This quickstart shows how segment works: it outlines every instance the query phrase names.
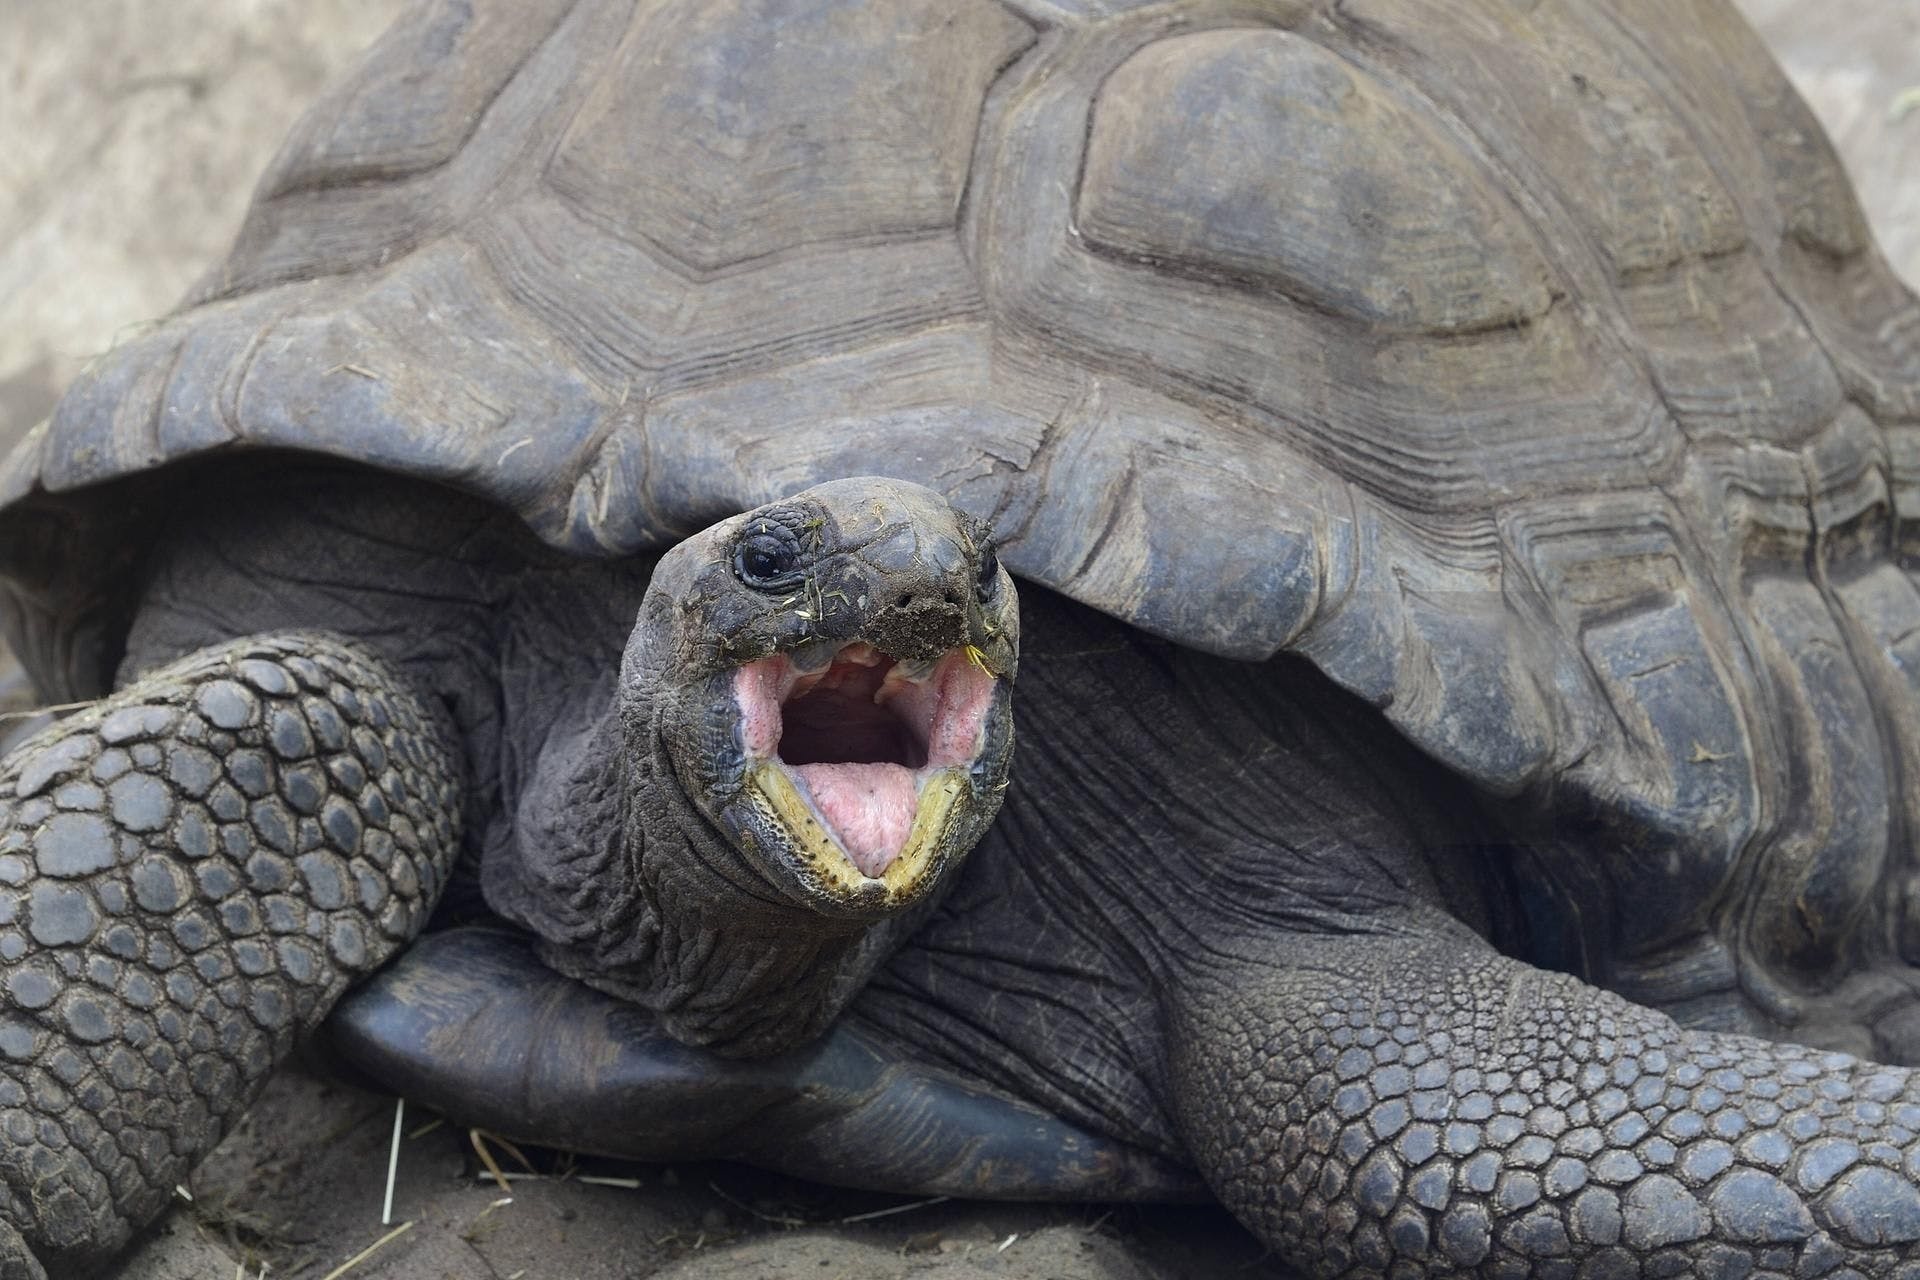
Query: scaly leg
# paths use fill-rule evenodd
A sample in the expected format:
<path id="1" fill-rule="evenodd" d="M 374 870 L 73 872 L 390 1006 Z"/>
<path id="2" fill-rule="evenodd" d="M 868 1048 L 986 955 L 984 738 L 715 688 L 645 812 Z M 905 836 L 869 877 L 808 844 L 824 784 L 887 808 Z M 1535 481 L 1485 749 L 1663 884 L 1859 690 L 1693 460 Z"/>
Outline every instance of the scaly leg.
<path id="1" fill-rule="evenodd" d="M 1316 1276 L 1622 1277 L 1855 1274 L 1876 1279 L 1920 1274 L 1920 1077 L 1907 1070 L 1740 1036 L 1684 1031 L 1668 1018 L 1572 979 L 1503 958 L 1453 922 L 1410 913 L 1369 934 L 1292 940 L 1280 958 L 1221 954 L 1171 1001 L 1173 1064 L 1182 1122 L 1215 1193 L 1278 1251 Z"/>
<path id="2" fill-rule="evenodd" d="M 443 733 L 401 676 L 370 650 L 323 633 L 280 633 L 213 646 L 149 676 L 22 743 L 0 766 L 0 1277 L 81 1276 L 112 1256 L 222 1136 L 300 1035 L 316 1026 L 343 991 L 416 933 L 446 879 L 458 844 L 458 774 Z"/>

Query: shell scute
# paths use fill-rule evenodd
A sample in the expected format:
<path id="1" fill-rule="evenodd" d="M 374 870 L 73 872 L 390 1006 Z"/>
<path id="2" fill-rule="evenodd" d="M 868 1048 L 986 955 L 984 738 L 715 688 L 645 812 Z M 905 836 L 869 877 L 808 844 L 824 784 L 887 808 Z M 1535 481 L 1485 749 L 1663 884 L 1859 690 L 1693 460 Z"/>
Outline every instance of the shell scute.
<path id="1" fill-rule="evenodd" d="M 1823 594 L 1805 577 L 1767 574 L 1750 581 L 1745 595 L 1759 659 L 1767 674 L 1771 720 L 1785 777 L 1774 781 L 1776 820 L 1751 853 L 1763 892 L 1755 894 L 1748 928 L 1758 954 L 1814 974 L 1822 973 L 1860 922 L 1887 866 L 1892 802 L 1874 710 L 1847 643 Z"/>
<path id="2" fill-rule="evenodd" d="M 436 168 L 455 157 L 479 127 L 484 111 L 577 0 L 518 0 L 511 4 L 438 0 L 410 8 L 360 66 L 330 89 L 287 140 L 259 185 L 256 198 L 265 202 L 315 187 L 402 179 Z"/>
<path id="3" fill-rule="evenodd" d="M 1173 37 L 1147 45 L 1114 70 L 1096 98 L 1077 203 L 1077 224 L 1088 242 L 1110 252 L 1222 278 L 1239 287 L 1264 286 L 1365 324 L 1442 334 L 1521 324 L 1544 313 L 1552 299 L 1552 276 L 1526 228 L 1487 176 L 1374 78 L 1301 35 L 1283 31 L 1228 29 Z"/>
<path id="4" fill-rule="evenodd" d="M 1170 432 L 1140 401 L 1121 397 L 1080 418 L 1068 433 L 1052 441 L 1045 482 L 1060 498 L 1030 510 L 1018 528 L 1019 544 L 1045 550 L 1042 572 L 1075 596 L 1161 635 L 1199 640 L 1203 648 L 1255 658 L 1285 645 L 1313 616 L 1346 535 L 1338 514 L 1345 506 L 1338 481 L 1304 460 L 1250 441 L 1248 459 L 1226 459 L 1196 448 L 1185 432 Z"/>
<path id="5" fill-rule="evenodd" d="M 412 8 L 370 51 L 360 69 L 336 84 L 303 118 L 266 173 L 229 258 L 197 284 L 195 300 L 230 297 L 291 281 L 380 269 L 445 234 L 480 205 L 531 180 L 522 157 L 540 151 L 566 123 L 581 85 L 590 84 L 615 6 L 590 0 L 439 0 Z"/>
<path id="6" fill-rule="evenodd" d="M 487 486 L 518 504 L 536 502 L 549 491 L 553 475 L 571 473 L 604 413 L 596 387 L 548 339 L 503 300 L 495 280 L 456 237 L 421 250 L 364 289 L 278 319 L 247 360 L 238 421 L 251 444 L 321 451 L 472 486 L 483 475 Z"/>
<path id="7" fill-rule="evenodd" d="M 507 303 L 521 312 L 531 333 L 564 349 L 610 399 L 623 405 L 794 366 L 978 314 L 980 294 L 955 237 L 808 246 L 719 273 L 693 275 L 643 240 L 609 231 L 549 192 L 534 192 L 479 219 L 467 233 L 492 269 Z"/>
<path id="8" fill-rule="evenodd" d="M 1899 783 L 1888 773 L 1888 753 L 1903 750 L 1898 724 L 1878 716 L 1870 690 L 1885 657 L 1864 637 L 1826 573 L 1808 570 L 1827 546 L 1841 553 L 1835 564 L 1880 561 L 1885 546 L 1843 548 L 1874 524 L 1878 450 L 1860 434 L 1872 424 L 1850 410 L 1797 450 L 1723 439 L 1696 447 L 1681 494 L 1693 518 L 1734 629 L 1724 652 L 1741 657 L 1742 695 L 1754 730 L 1750 769 L 1766 805 L 1742 857 L 1746 898 L 1739 920 L 1755 954 L 1803 975 L 1819 974 L 1876 900 L 1889 857 Z M 1830 537 L 1817 532 L 1822 511 L 1839 520 Z"/>
<path id="9" fill-rule="evenodd" d="M 1789 243 L 1833 260 L 1864 253 L 1872 244 L 1872 237 L 1851 184 L 1821 125 L 1752 30 L 1728 13 L 1718 21 L 1700 24 L 1697 34 L 1675 48 L 1696 55 L 1687 71 L 1711 68 L 1739 101 L 1769 182 L 1760 186 L 1777 204 L 1780 227 Z M 1631 22 L 1633 9 L 1652 9 L 1646 0 L 1633 0 L 1622 20 Z"/>
<path id="10" fill-rule="evenodd" d="M 1542 133 L 1552 127 L 1554 145 L 1544 145 L 1532 154 L 1576 201 L 1579 214 L 1590 220 L 1599 247 L 1614 278 L 1622 283 L 1663 272 L 1686 261 L 1735 254 L 1750 244 L 1745 217 L 1696 138 L 1657 85 L 1650 82 L 1633 46 L 1608 28 L 1604 19 L 1568 6 L 1544 6 L 1529 15 L 1528 27 L 1537 38 L 1529 47 L 1544 65 L 1538 85 L 1557 112 L 1535 126 Z"/>
<path id="11" fill-rule="evenodd" d="M 1677 421 L 1691 435 L 1748 437 L 1795 445 L 1834 417 L 1841 406 L 1845 391 L 1831 361 L 1804 322 L 1753 255 L 1742 253 L 1691 262 L 1621 289 L 1621 302 L 1643 343 L 1656 387 Z"/>
<path id="12" fill-rule="evenodd" d="M 1619 474 L 1645 475 L 1644 459 L 1669 466 L 1678 433 L 1648 413 L 1646 377 L 1585 306 L 1552 307 L 1528 323 L 1436 335 L 1381 326 L 1363 329 L 1278 290 L 1249 290 L 1220 277 L 1101 249 L 1080 224 L 1060 174 L 1080 168 L 1088 133 L 1087 103 L 1075 85 L 1162 46 L 1202 41 L 1201 35 L 1154 42 L 1155 32 L 1128 27 L 1092 33 L 1073 52 L 1072 68 L 1037 62 L 1026 93 L 1010 97 L 995 131 L 1000 143 L 974 201 L 984 220 L 975 232 L 990 314 L 1007 338 L 1058 354 L 1061 369 L 1098 369 L 1148 391 L 1244 420 L 1393 508 L 1461 513 L 1482 510 L 1511 486 L 1523 491 L 1548 482 L 1577 489 Z M 1236 30 L 1206 34 L 1203 47 L 1285 34 Z M 1669 433 L 1666 442 L 1648 442 L 1652 425 Z M 1537 465 L 1543 454 L 1557 459 L 1550 473 Z"/>
<path id="13" fill-rule="evenodd" d="M 1723 611 L 1709 571 L 1690 550 L 1687 520 L 1659 494 L 1625 494 L 1573 503 L 1530 503 L 1512 508 L 1502 516 L 1503 536 L 1538 606 L 1552 620 L 1545 637 L 1564 636 L 1573 642 L 1553 664 L 1568 720 L 1562 728 L 1556 784 L 1558 821 L 1594 821 L 1611 835 L 1608 865 L 1593 871 L 1633 894 L 1634 909 L 1622 919 L 1624 951 L 1643 953 L 1674 943 L 1697 927 L 1700 907 L 1725 889 L 1764 812 L 1753 769 L 1755 749 L 1749 718 L 1751 682 L 1728 643 L 1734 624 Z"/>
<path id="14" fill-rule="evenodd" d="M 640 8 L 607 76 L 594 89 L 546 171 L 547 181 L 581 207 L 613 225 L 640 227 L 667 255 L 707 272 L 790 249 L 798 243 L 926 234 L 955 225 L 985 87 L 1035 37 L 1031 27 L 991 0 L 922 0 L 890 5 L 754 0 L 680 0 Z"/>

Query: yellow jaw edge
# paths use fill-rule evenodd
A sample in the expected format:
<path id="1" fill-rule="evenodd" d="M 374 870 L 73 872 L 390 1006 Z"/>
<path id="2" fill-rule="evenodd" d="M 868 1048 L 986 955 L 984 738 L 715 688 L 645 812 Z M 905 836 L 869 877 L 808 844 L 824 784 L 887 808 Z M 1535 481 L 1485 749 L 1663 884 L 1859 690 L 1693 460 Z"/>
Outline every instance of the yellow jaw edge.
<path id="1" fill-rule="evenodd" d="M 749 775 L 749 786 L 779 820 L 797 853 L 822 882 L 822 887 L 851 895 L 868 891 L 874 883 L 884 885 L 890 896 L 904 894 L 916 886 L 941 847 L 943 837 L 960 797 L 967 789 L 966 770 L 953 766 L 933 774 L 921 786 L 914 819 L 900 853 L 878 877 L 869 877 L 854 865 L 831 833 L 824 826 L 780 764 L 770 760 L 759 763 Z"/>

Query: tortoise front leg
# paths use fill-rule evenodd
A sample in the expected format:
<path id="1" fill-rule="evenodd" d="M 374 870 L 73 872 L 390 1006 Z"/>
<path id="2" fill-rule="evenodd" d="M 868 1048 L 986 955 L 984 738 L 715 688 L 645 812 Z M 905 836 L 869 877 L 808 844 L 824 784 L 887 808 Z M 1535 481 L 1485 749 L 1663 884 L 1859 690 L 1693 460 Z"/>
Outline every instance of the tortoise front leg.
<path id="1" fill-rule="evenodd" d="M 1198 1160 L 1218 1195 L 1262 1237 L 1316 1276 L 1636 1277 L 1854 1274 L 1875 1279 L 1913 1274 L 1920 1243 L 1920 1078 L 1907 1070 L 1741 1036 L 1684 1031 L 1667 1017 L 1576 981 L 1503 958 L 1453 922 L 1411 917 L 1377 933 L 1297 941 L 1280 964 L 1247 956 L 1186 985 L 1170 1012 L 1181 1028 L 1172 1039 L 1179 1108 Z"/>
<path id="2" fill-rule="evenodd" d="M 0 763 L 0 1278 L 82 1275 L 111 1257 L 218 1141 L 301 1034 L 317 1025 L 343 991 L 417 932 L 450 870 L 458 841 L 457 774 L 442 732 L 401 675 L 368 649 L 322 633 L 280 633 L 213 646 L 149 676 L 26 741 Z"/>
<path id="3" fill-rule="evenodd" d="M 800 1176 L 870 1189 L 1010 1199 L 1198 1199 L 1207 1193 L 1190 1171 L 1154 1154 L 1082 1129 L 1036 1106 L 922 1061 L 855 1015 L 841 1018 L 821 1039 L 769 1059 L 729 1059 L 670 1039 L 650 1012 L 545 968 L 523 934 L 467 926 L 434 933 L 341 1002 L 321 1036 L 350 1065 L 404 1096 L 428 1098 L 452 1118 L 505 1136 L 585 1152 L 656 1161 L 731 1157 Z"/>

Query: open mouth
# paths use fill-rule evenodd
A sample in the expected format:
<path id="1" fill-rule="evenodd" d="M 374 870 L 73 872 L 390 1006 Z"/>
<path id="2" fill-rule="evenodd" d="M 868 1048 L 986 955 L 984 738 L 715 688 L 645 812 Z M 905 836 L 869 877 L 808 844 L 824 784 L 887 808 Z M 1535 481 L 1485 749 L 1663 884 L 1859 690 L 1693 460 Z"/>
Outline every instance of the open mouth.
<path id="1" fill-rule="evenodd" d="M 937 837 L 965 782 L 965 772 L 982 750 L 995 681 L 974 651 L 959 647 L 930 662 L 900 662 L 857 640 L 838 648 L 820 664 L 804 670 L 794 654 L 778 654 L 740 666 L 734 682 L 750 776 L 802 848 L 820 843 L 808 836 L 813 822 L 864 878 L 880 878 L 921 845 Z"/>

